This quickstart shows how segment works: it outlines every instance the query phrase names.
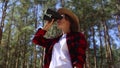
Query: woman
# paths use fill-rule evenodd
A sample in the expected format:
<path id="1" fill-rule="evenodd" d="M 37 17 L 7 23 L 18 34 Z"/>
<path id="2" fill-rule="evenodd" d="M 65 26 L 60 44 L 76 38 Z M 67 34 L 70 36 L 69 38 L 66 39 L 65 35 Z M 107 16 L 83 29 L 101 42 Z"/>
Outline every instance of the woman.
<path id="1" fill-rule="evenodd" d="M 43 68 L 83 68 L 83 66 L 85 62 L 85 54 L 87 46 L 87 44 L 86 40 L 84 36 L 81 32 L 77 32 L 79 31 L 79 20 L 77 16 L 71 11 L 65 8 L 61 8 L 56 11 L 62 15 L 60 16 L 64 16 L 62 17 L 64 18 L 57 20 L 57 26 L 61 31 L 62 29 L 62 35 L 56 38 L 50 39 L 48 39 L 44 38 L 44 36 L 47 31 L 52 25 L 54 22 L 54 18 L 51 22 L 47 21 L 46 25 L 41 29 L 41 28 L 38 30 L 33 39 L 33 43 L 37 44 L 38 45 L 42 46 L 46 48 L 45 53 L 45 57 L 44 64 Z"/>

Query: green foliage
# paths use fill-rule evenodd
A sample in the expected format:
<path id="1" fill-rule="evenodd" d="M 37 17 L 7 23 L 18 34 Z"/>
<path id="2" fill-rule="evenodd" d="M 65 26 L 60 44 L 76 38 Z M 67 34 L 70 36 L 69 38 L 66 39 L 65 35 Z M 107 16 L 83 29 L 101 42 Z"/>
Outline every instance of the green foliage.
<path id="1" fill-rule="evenodd" d="M 36 24 L 38 28 L 38 25 L 44 24 L 44 22 L 41 17 L 44 13 L 44 11 L 48 8 L 56 9 L 56 5 L 57 5 L 59 1 L 57 0 L 21 0 L 14 2 L 11 0 L 10 0 L 5 20 L 5 24 L 2 37 L 2 44 L 0 44 L 0 67 L 6 66 L 5 65 L 6 61 L 9 63 L 6 68 L 15 68 L 15 64 L 16 65 L 20 68 L 26 67 L 28 65 L 29 68 L 33 68 L 35 62 L 34 61 L 34 60 L 35 59 L 33 54 L 34 48 L 37 54 L 36 68 L 37 68 L 41 67 L 40 62 L 42 62 L 43 52 L 44 52 L 42 47 L 37 46 L 36 49 L 34 47 L 31 40 L 32 40 L 32 38 L 35 33 L 35 26 Z M 65 0 L 65 2 L 64 6 L 67 8 L 72 10 L 78 17 L 80 21 L 80 25 L 81 31 L 83 31 L 85 34 L 88 41 L 90 47 L 89 57 L 90 58 L 88 62 L 90 63 L 90 67 L 93 68 L 94 68 L 94 62 L 95 62 L 93 58 L 94 57 L 93 38 L 93 34 L 91 28 L 95 28 L 95 40 L 97 64 L 98 68 L 99 68 L 102 60 L 103 60 L 102 66 L 108 65 L 107 64 L 106 59 L 107 61 L 106 54 L 106 47 L 104 46 L 108 46 L 105 43 L 104 32 L 104 28 L 103 23 L 106 22 L 108 27 L 108 33 L 110 29 L 111 30 L 116 31 L 113 29 L 117 27 L 113 26 L 116 25 L 115 19 L 114 14 L 119 11 L 119 7 L 117 6 L 120 6 L 117 0 Z M 117 63 L 119 60 L 120 52 L 120 48 L 116 47 L 119 45 L 115 44 L 115 36 L 114 38 L 110 36 L 110 40 L 112 39 L 114 41 L 111 41 L 112 53 L 114 61 L 114 63 Z M 53 38 L 61 34 L 61 31 L 57 29 L 56 24 L 56 22 L 51 29 L 47 32 L 46 37 L 49 38 Z M 102 44 L 100 44 L 100 40 L 99 39 L 101 36 L 102 40 Z M 99 34 L 99 28 L 102 35 L 100 36 Z M 3 2 L 4 1 L 0 1 L 2 4 Z M 43 23 L 38 23 L 41 22 Z"/>

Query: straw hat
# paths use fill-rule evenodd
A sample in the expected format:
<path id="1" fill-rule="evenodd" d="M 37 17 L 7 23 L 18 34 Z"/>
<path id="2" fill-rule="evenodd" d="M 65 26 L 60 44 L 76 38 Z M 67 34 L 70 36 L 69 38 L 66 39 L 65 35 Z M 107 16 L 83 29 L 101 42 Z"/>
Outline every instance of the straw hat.
<path id="1" fill-rule="evenodd" d="M 61 14 L 65 14 L 69 16 L 73 19 L 75 23 L 79 24 L 79 20 L 77 16 L 71 11 L 65 8 L 60 8 L 60 10 L 59 8 L 57 12 Z"/>
<path id="2" fill-rule="evenodd" d="M 71 11 L 65 8 L 60 8 L 60 10 L 59 8 L 57 12 L 61 14 L 65 14 L 72 18 L 75 24 L 76 22 L 77 26 L 79 24 L 79 20 L 77 16 Z"/>

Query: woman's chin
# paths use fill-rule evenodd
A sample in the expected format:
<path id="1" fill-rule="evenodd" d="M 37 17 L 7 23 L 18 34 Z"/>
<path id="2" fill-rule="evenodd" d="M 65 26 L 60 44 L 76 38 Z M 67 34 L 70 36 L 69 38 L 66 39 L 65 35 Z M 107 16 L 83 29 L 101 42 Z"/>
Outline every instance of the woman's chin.
<path id="1" fill-rule="evenodd" d="M 61 29 L 61 26 L 58 25 L 57 28 L 60 29 Z"/>
<path id="2" fill-rule="evenodd" d="M 57 28 L 60 29 L 59 25 Z"/>

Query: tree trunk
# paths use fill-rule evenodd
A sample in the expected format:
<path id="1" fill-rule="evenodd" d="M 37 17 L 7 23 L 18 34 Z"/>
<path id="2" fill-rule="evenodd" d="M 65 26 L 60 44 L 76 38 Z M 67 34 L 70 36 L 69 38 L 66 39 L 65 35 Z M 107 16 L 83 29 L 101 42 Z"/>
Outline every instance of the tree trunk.
<path id="1" fill-rule="evenodd" d="M 34 18 L 35 24 L 35 30 L 37 27 L 37 22 L 38 24 L 37 19 L 37 14 L 38 6 L 37 9 L 34 5 L 34 12 L 35 20 Z M 33 68 L 36 68 L 36 64 L 37 56 L 36 45 L 34 45 L 34 64 Z"/>
<path id="2" fill-rule="evenodd" d="M 90 57 L 89 54 L 90 54 L 89 50 L 90 52 L 89 48 L 87 48 L 86 55 L 86 63 L 85 68 L 91 68 L 90 65 L 90 60 L 89 62 Z"/>
<path id="3" fill-rule="evenodd" d="M 34 44 L 34 67 L 32 68 L 36 68 L 36 63 L 37 57 L 36 46 Z"/>
<path id="4" fill-rule="evenodd" d="M 92 28 L 93 40 L 94 53 L 94 68 L 97 68 L 97 63 L 96 52 L 96 48 L 95 35 L 95 31 L 93 26 Z"/>
<path id="5" fill-rule="evenodd" d="M 102 21 L 104 29 L 104 33 L 105 43 L 106 52 L 106 56 L 108 68 L 112 68 L 113 67 L 112 63 L 113 63 L 112 51 L 111 47 L 110 38 L 108 32 L 108 28 L 106 22 L 105 23 L 104 18 Z"/>
<path id="6" fill-rule="evenodd" d="M 0 27 L 0 43 L 1 45 L 2 35 L 2 27 Z"/>
<path id="7" fill-rule="evenodd" d="M 99 31 L 99 35 L 100 45 L 100 55 L 101 59 L 100 62 L 100 66 L 98 67 L 103 68 L 103 49 L 102 38 L 101 29 L 100 31 L 101 27 L 101 22 L 98 26 Z"/>
<path id="8" fill-rule="evenodd" d="M 102 16 L 101 20 L 102 18 L 102 24 L 104 28 L 104 36 L 105 40 L 106 52 L 106 56 L 108 67 L 108 68 L 112 68 L 114 66 L 112 65 L 113 63 L 112 50 L 111 48 L 110 37 L 108 33 L 108 27 L 106 22 L 104 21 L 106 21 L 105 18 L 106 14 L 105 13 L 105 9 L 104 11 L 105 5 L 103 4 L 103 0 L 101 1 L 101 5 L 102 11 L 101 10 L 102 15 L 101 18 Z"/>
<path id="9" fill-rule="evenodd" d="M 18 64 L 19 60 L 17 56 L 15 61 L 16 63 L 15 64 L 15 68 L 18 68 Z"/>
<path id="10" fill-rule="evenodd" d="M 20 41 L 19 37 L 20 38 L 18 34 L 17 39 L 18 37 L 17 41 L 18 43 L 16 45 L 18 46 L 15 46 L 15 55 L 14 53 L 15 57 L 15 68 L 19 68 L 20 66 L 20 61 L 22 61 L 18 59 L 21 57 L 20 54 L 21 51 L 19 51 L 20 47 L 20 42 L 18 41 Z"/>
<path id="11" fill-rule="evenodd" d="M 4 21 L 6 16 L 6 12 L 8 1 L 8 0 L 3 1 L 5 2 L 5 3 L 2 14 L 2 18 L 0 24 L 0 43 L 1 45 L 2 36 L 2 32 L 4 25 Z"/>
<path id="12" fill-rule="evenodd" d="M 116 20 L 118 27 L 118 31 L 119 31 L 118 35 L 120 39 L 120 16 L 116 16 Z"/>
<path id="13" fill-rule="evenodd" d="M 90 63 L 90 47 L 89 49 L 90 42 L 88 40 L 88 44 L 87 42 L 88 46 L 86 50 L 86 60 L 85 67 L 83 68 L 91 68 Z M 85 28 L 83 29 L 85 32 L 83 33 L 87 35 L 85 35 L 87 40 L 88 38 L 90 39 L 90 37 L 89 37 L 90 35 L 88 37 L 88 30 L 87 32 Z M 82 30 L 80 31 L 82 32 Z"/>
<path id="14" fill-rule="evenodd" d="M 60 0 L 61 2 L 61 6 L 64 7 L 65 5 L 65 1 L 64 0 Z"/>
<path id="15" fill-rule="evenodd" d="M 9 52 L 10 54 L 9 50 L 10 40 L 11 36 L 10 38 L 11 34 L 11 23 L 9 26 L 9 30 L 8 35 L 6 47 L 6 54 L 5 59 L 6 65 L 5 63 L 6 67 L 7 68 L 8 68 L 9 64 L 9 54 L 10 56 Z"/>

